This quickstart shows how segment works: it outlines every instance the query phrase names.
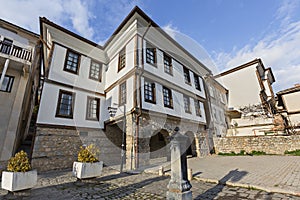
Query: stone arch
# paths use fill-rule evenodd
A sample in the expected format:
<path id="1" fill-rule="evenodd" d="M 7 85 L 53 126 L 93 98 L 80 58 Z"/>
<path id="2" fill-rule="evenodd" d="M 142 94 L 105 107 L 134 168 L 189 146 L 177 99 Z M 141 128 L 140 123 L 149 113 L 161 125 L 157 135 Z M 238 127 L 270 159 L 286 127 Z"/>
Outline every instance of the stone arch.
<path id="1" fill-rule="evenodd" d="M 190 131 L 188 131 L 184 134 L 189 138 L 187 146 L 187 151 L 186 149 L 187 156 L 191 156 L 193 157 L 197 156 L 196 145 L 196 138 L 194 133 Z"/>
<path id="2" fill-rule="evenodd" d="M 168 151 L 169 147 L 168 148 L 169 141 L 169 133 L 167 130 L 163 129 L 162 129 L 158 131 L 155 131 L 153 135 L 151 137 L 149 142 L 150 150 L 150 159 L 159 158 L 170 157 L 168 156 L 169 150 Z"/>

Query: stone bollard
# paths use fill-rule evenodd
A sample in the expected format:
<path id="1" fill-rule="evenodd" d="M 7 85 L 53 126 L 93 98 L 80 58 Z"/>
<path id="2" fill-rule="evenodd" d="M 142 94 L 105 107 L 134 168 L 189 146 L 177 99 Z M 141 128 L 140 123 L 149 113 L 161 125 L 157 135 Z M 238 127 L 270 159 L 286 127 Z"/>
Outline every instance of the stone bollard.
<path id="1" fill-rule="evenodd" d="M 189 168 L 188 171 L 188 180 L 191 181 L 193 177 L 193 173 L 191 168 Z"/>
<path id="2" fill-rule="evenodd" d="M 163 166 L 161 166 L 158 171 L 159 176 L 163 176 L 164 174 L 164 170 Z"/>
<path id="3" fill-rule="evenodd" d="M 171 153 L 171 179 L 168 185 L 167 200 L 191 200 L 192 198 L 192 191 L 190 191 L 191 187 L 192 187 L 188 179 L 187 174 L 187 163 L 186 152 L 188 141 L 188 137 L 183 135 L 179 133 L 179 129 L 180 128 L 176 127 L 172 136 L 171 137 L 171 147 L 170 145 Z"/>

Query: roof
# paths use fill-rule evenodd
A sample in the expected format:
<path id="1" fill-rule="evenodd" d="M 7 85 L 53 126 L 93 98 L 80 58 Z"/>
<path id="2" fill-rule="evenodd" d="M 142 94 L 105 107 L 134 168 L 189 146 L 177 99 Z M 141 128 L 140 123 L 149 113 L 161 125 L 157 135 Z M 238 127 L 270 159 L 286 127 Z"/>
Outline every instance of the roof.
<path id="1" fill-rule="evenodd" d="M 214 76 L 214 78 L 218 78 L 222 76 L 224 76 L 237 71 L 242 69 L 246 68 L 255 64 L 261 64 L 261 65 L 264 69 L 264 66 L 260 58 L 257 58 L 253 60 L 244 64 L 231 69 L 227 71 L 226 71 Z"/>
<path id="2" fill-rule="evenodd" d="M 300 85 L 294 85 L 296 86 L 283 90 L 278 92 L 277 95 L 282 95 L 296 92 L 300 92 Z"/>
<path id="3" fill-rule="evenodd" d="M 34 37 L 37 37 L 38 39 L 39 35 L 39 34 L 33 32 L 19 26 L 9 22 L 2 19 L 0 19 L 0 24 L 4 24 L 8 26 L 12 27 L 16 29 L 24 32 Z M 9 28 L 1 25 L 0 26 L 1 27 L 2 27 L 6 29 Z M 13 29 L 12 31 L 14 31 Z"/>
<path id="4" fill-rule="evenodd" d="M 207 70 L 207 71 L 211 73 L 211 70 L 209 69 L 189 52 L 168 34 L 158 25 L 143 11 L 137 6 L 136 5 L 113 33 L 103 46 L 100 45 L 77 34 L 58 25 L 52 22 L 46 18 L 44 17 L 40 17 L 40 22 L 41 34 L 42 32 L 42 23 L 45 23 L 50 25 L 60 30 L 69 34 L 78 39 L 88 43 L 92 45 L 101 49 L 103 49 L 113 40 L 113 36 L 117 35 L 125 25 L 136 13 L 138 14 L 148 22 L 152 26 L 157 28 L 157 30 L 180 49 L 190 57 L 197 63 Z"/>

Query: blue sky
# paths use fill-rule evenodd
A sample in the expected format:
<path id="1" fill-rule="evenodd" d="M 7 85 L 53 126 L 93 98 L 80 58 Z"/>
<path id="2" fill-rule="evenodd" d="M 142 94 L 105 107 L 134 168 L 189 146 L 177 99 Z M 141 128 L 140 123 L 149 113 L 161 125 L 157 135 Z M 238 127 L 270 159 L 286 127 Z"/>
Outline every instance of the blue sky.
<path id="1" fill-rule="evenodd" d="M 196 49 L 190 49 L 190 44 L 186 48 L 195 54 L 200 53 L 199 58 L 217 73 L 261 57 L 266 67 L 271 67 L 277 81 L 273 86 L 276 92 L 292 86 L 300 81 L 300 0 L 190 0 L 186 1 L 154 0 L 69 0 L 54 0 L 50 1 L 42 0 L 0 0 L 1 5 L 7 5 L 0 11 L 0 18 L 11 22 L 38 33 L 39 29 L 38 17 L 43 16 L 95 42 L 104 43 L 130 11 L 136 5 L 146 12 L 154 21 L 184 45 L 194 42 Z M 206 62 L 201 56 L 206 53 L 212 62 Z"/>

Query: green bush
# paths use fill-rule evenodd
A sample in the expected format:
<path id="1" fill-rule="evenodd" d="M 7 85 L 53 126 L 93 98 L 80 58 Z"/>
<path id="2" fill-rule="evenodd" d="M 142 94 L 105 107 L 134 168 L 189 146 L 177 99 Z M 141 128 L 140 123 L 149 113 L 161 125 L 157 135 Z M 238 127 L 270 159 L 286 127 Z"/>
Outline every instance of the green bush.
<path id="1" fill-rule="evenodd" d="M 79 151 L 78 154 L 78 161 L 80 162 L 84 162 L 91 163 L 100 161 L 97 159 L 99 156 L 100 152 L 99 150 L 95 145 L 91 144 L 90 145 L 86 147 L 82 146 L 81 146 Z"/>
<path id="2" fill-rule="evenodd" d="M 290 151 L 285 151 L 284 153 L 289 155 L 300 156 L 300 149 L 296 149 L 298 150 Z"/>
<path id="3" fill-rule="evenodd" d="M 266 155 L 266 152 L 262 151 L 257 151 L 253 150 L 250 154 L 251 155 Z"/>
<path id="4" fill-rule="evenodd" d="M 8 162 L 7 169 L 7 171 L 14 172 L 26 172 L 31 170 L 31 168 L 27 154 L 27 153 L 22 150 L 22 151 L 19 152 L 15 154 L 15 156 L 10 158 Z"/>

